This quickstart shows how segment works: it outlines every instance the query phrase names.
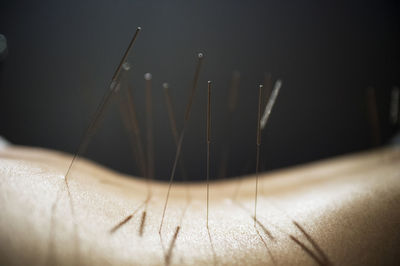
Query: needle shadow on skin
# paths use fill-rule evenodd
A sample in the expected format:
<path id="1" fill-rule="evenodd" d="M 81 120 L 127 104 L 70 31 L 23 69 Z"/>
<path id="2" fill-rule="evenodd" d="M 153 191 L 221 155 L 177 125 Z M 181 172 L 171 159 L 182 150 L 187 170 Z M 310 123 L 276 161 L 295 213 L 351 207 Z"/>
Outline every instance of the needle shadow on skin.
<path id="1" fill-rule="evenodd" d="M 290 236 L 291 239 L 297 244 L 308 254 L 320 265 L 333 265 L 330 261 L 327 256 L 316 242 L 305 230 L 300 224 L 293 220 L 292 222 L 296 227 L 306 238 L 310 243 L 316 251 L 320 257 L 319 257 L 304 244 L 301 242 L 295 237 L 291 235 Z"/>
<path id="2" fill-rule="evenodd" d="M 131 220 L 138 211 L 146 204 L 147 200 L 143 202 L 132 212 L 132 213 L 125 218 L 110 229 L 110 234 L 113 234 L 124 225 Z M 143 217 L 142 220 L 143 222 Z"/>
<path id="3" fill-rule="evenodd" d="M 253 221 L 255 221 L 254 229 L 255 229 L 258 236 L 265 247 L 274 265 L 276 265 L 276 260 L 272 253 L 272 252 L 267 243 L 264 239 L 260 232 L 257 228 L 257 224 L 261 228 L 265 235 L 272 241 L 276 241 L 276 240 L 269 230 L 254 216 L 250 214 L 252 213 L 239 202 L 235 200 L 232 201 L 241 209 L 248 213 L 250 217 Z"/>
<path id="4" fill-rule="evenodd" d="M 164 255 L 165 265 L 169 265 L 170 264 L 173 253 L 173 251 L 178 235 L 181 230 L 183 226 L 182 225 L 184 218 L 191 203 L 191 202 L 190 198 L 187 198 L 185 206 L 183 208 L 181 216 L 179 221 L 179 225 L 176 227 L 175 232 L 170 242 L 170 244 L 167 251 L 164 245 L 162 234 L 162 232 L 159 232 L 160 241 Z"/>
<path id="5" fill-rule="evenodd" d="M 74 210 L 74 205 L 70 191 L 70 187 L 69 187 L 68 183 L 63 183 L 68 185 L 66 186 L 62 186 L 58 188 L 56 198 L 51 207 L 50 216 L 50 224 L 48 244 L 47 251 L 46 265 L 54 265 L 56 262 L 56 255 L 55 257 L 56 250 L 55 240 L 56 218 L 56 211 L 60 200 L 61 200 L 63 192 L 66 190 L 68 197 L 68 201 L 72 218 L 73 218 L 73 235 L 75 247 L 74 250 L 74 263 L 79 266 L 80 254 L 80 246 L 79 237 L 78 226 Z"/>

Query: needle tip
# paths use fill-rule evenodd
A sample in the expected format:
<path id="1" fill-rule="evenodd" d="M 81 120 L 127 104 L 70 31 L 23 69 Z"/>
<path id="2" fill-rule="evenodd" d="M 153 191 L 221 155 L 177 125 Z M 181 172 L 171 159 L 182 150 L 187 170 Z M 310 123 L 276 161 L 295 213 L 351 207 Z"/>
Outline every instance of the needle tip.
<path id="1" fill-rule="evenodd" d="M 139 31 L 142 29 L 139 25 L 137 28 L 138 32 Z"/>
<path id="2" fill-rule="evenodd" d="M 164 82 L 162 85 L 164 89 L 168 89 L 169 87 L 168 83 Z"/>
<path id="3" fill-rule="evenodd" d="M 208 83 L 209 84 L 213 83 L 209 80 Z"/>
<path id="4" fill-rule="evenodd" d="M 198 58 L 201 59 L 204 57 L 204 54 L 200 52 L 199 54 L 198 52 Z"/>
<path id="5" fill-rule="evenodd" d="M 152 74 L 151 73 L 147 73 L 144 75 L 144 79 L 149 81 L 150 80 L 152 79 Z"/>

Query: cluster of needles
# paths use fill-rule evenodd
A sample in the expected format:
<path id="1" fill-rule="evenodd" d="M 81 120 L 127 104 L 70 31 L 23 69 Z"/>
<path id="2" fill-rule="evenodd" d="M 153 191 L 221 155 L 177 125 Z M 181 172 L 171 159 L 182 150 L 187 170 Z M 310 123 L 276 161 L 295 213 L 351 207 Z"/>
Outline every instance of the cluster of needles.
<path id="1" fill-rule="evenodd" d="M 145 97 L 146 107 L 146 113 L 147 145 L 146 158 L 141 143 L 141 139 L 140 132 L 137 120 L 137 115 L 133 103 L 133 96 L 128 88 L 126 97 L 121 97 L 121 103 L 127 100 L 126 109 L 121 108 L 121 111 L 129 122 L 126 123 L 134 133 L 135 151 L 141 173 L 147 178 L 148 184 L 148 196 L 145 202 L 145 211 L 143 212 L 140 233 L 142 235 L 144 223 L 146 216 L 147 204 L 151 197 L 151 191 L 150 182 L 154 177 L 154 151 L 152 119 L 152 95 L 151 86 L 152 76 L 149 72 L 144 75 L 146 91 Z M 169 92 L 169 86 L 166 82 L 163 85 L 172 134 L 176 145 L 176 151 L 174 161 L 171 172 L 160 224 L 159 229 L 159 234 L 161 235 L 171 189 L 175 176 L 177 167 L 179 161 L 182 174 L 185 178 L 186 175 L 183 163 L 180 159 L 184 137 L 190 117 L 193 103 L 198 85 L 199 78 L 204 58 L 204 53 L 198 53 L 196 66 L 191 88 L 190 95 L 186 106 L 182 131 L 178 131 L 174 114 L 172 102 Z M 71 170 L 76 161 L 86 150 L 90 140 L 101 122 L 101 119 L 111 100 L 116 93 L 120 92 L 121 86 L 121 72 L 131 69 L 127 60 L 141 29 L 142 28 L 138 27 L 129 44 L 113 75 L 108 89 L 100 103 L 91 121 L 82 138 L 65 175 L 65 183 L 72 206 L 72 200 L 68 181 L 71 174 Z M 254 226 L 256 226 L 260 155 L 261 137 L 261 132 L 266 125 L 282 84 L 279 79 L 268 97 L 263 113 L 261 113 L 263 106 L 263 85 L 259 85 L 256 144 L 256 152 L 254 214 Z M 211 120 L 212 82 L 208 80 L 207 87 L 206 137 L 207 149 L 207 162 L 206 171 L 207 193 L 206 218 L 206 226 L 209 233 L 209 209 L 210 157 L 211 135 Z M 235 107 L 240 74 L 235 72 L 233 78 L 231 96 L 229 102 L 229 110 L 231 114 Z M 113 233 L 133 216 L 131 215 L 114 227 L 112 230 Z M 175 235 L 179 232 L 180 227 L 178 226 Z"/>

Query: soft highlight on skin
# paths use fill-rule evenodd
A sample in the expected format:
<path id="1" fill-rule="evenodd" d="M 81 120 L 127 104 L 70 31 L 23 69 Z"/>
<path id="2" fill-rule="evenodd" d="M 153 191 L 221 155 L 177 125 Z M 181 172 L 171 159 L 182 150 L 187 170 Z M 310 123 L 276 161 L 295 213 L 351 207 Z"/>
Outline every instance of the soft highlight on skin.
<path id="1" fill-rule="evenodd" d="M 205 205 L 206 195 L 203 184 L 176 184 L 171 191 L 168 212 L 165 216 L 162 234 L 157 233 L 168 184 L 153 181 L 152 186 L 153 196 L 147 204 L 146 223 L 140 236 L 142 212 L 147 196 L 146 181 L 122 175 L 83 159 L 79 160 L 70 175 L 70 189 L 75 205 L 75 216 L 79 238 L 79 250 L 75 246 L 74 223 L 63 178 L 72 156 L 58 152 L 35 148 L 8 146 L 0 150 L 0 203 L 2 214 L 0 222 L 0 242 L 5 244 L 0 247 L 0 260 L 2 264 L 13 265 L 105 265 L 109 264 L 116 265 L 233 265 L 313 265 L 317 264 L 350 265 L 398 264 L 397 252 L 400 240 L 397 236 L 400 229 L 400 214 L 396 211 L 400 205 L 400 149 L 395 146 L 260 175 L 256 228 L 253 215 L 254 193 L 254 176 L 246 176 L 239 182 L 235 180 L 212 182 L 210 192 L 213 196 L 210 200 L 209 233 L 206 227 Z M 51 208 L 60 190 L 60 199 L 54 214 Z M 189 186 L 192 199 L 188 202 L 186 195 Z"/>

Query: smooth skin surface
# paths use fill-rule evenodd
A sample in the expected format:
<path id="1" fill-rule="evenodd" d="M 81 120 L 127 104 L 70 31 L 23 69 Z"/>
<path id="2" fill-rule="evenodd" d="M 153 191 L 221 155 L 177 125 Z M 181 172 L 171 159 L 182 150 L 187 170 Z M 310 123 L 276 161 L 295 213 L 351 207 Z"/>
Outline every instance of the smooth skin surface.
<path id="1" fill-rule="evenodd" d="M 400 227 L 400 147 L 390 147 L 260 175 L 256 227 L 253 219 L 255 176 L 249 176 L 239 179 L 210 183 L 210 194 L 209 231 L 206 226 L 206 184 L 173 184 L 161 234 L 159 229 L 168 183 L 149 182 L 122 175 L 81 158 L 74 166 L 68 181 L 70 193 L 69 197 L 64 177 L 72 156 L 58 152 L 30 147 L 4 146 L 0 152 L 0 264 L 5 265 L 399 265 Z"/>

